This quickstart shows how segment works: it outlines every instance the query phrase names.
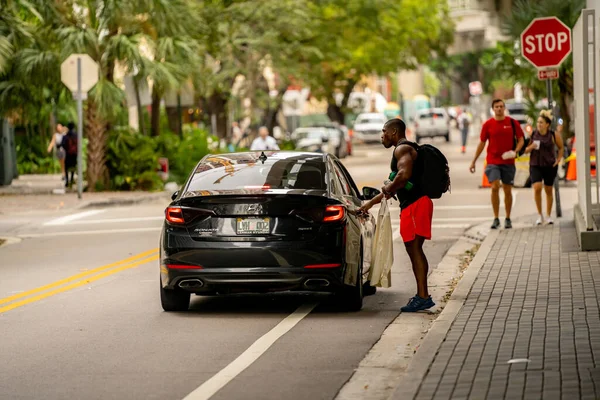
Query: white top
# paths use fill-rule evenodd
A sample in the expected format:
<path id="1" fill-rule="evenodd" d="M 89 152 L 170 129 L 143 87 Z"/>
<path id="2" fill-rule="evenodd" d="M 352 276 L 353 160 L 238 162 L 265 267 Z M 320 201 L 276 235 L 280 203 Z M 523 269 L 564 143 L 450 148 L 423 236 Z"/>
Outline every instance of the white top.
<path id="1" fill-rule="evenodd" d="M 55 142 L 55 147 L 59 147 L 59 146 L 62 142 L 64 135 L 64 134 L 57 132 L 54 134 Z"/>
<path id="2" fill-rule="evenodd" d="M 252 142 L 250 150 L 252 151 L 275 150 L 280 150 L 279 146 L 278 146 L 276 141 L 273 137 L 269 136 L 267 136 L 267 138 L 263 140 L 261 137 L 258 137 Z"/>

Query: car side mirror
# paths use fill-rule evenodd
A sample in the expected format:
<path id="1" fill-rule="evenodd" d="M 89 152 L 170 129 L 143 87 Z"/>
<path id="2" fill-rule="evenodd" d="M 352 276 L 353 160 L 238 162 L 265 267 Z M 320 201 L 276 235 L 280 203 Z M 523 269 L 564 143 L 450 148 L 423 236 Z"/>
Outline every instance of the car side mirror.
<path id="1" fill-rule="evenodd" d="M 179 190 L 178 190 L 174 192 L 171 197 L 172 200 L 175 200 L 179 194 Z"/>
<path id="2" fill-rule="evenodd" d="M 362 199 L 365 200 L 370 200 L 372 199 L 381 193 L 381 191 L 377 189 L 370 187 L 363 187 L 362 190 Z"/>

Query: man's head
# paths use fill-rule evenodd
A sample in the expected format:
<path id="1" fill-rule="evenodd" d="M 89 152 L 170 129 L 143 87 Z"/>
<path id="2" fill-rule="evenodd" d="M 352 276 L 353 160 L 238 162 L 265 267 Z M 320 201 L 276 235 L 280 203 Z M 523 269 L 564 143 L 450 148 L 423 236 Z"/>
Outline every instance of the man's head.
<path id="1" fill-rule="evenodd" d="M 505 116 L 505 104 L 503 100 L 501 99 L 494 99 L 492 102 L 492 108 L 494 112 L 494 115 L 496 119 L 503 119 Z"/>
<path id="2" fill-rule="evenodd" d="M 387 121 L 384 125 L 382 130 L 381 141 L 385 148 L 389 148 L 395 145 L 402 139 L 406 137 L 406 126 L 404 122 L 400 119 L 395 118 Z"/>
<path id="3" fill-rule="evenodd" d="M 73 122 L 69 122 L 67 125 L 68 130 L 71 131 L 75 129 L 75 124 Z"/>
<path id="4" fill-rule="evenodd" d="M 261 126 L 258 131 L 259 135 L 263 140 L 267 138 L 269 135 L 268 129 L 265 126 Z"/>

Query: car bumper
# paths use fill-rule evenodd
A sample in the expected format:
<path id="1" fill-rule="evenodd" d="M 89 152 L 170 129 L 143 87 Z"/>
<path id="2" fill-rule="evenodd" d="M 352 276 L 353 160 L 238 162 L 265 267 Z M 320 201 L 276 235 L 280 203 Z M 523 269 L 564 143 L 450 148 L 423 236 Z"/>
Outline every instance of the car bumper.
<path id="1" fill-rule="evenodd" d="M 315 291 L 324 292 L 335 291 L 344 286 L 343 277 L 343 267 L 317 269 L 291 268 L 286 268 L 275 270 L 271 268 L 245 268 L 189 270 L 172 270 L 165 265 L 161 265 L 161 281 L 164 288 L 169 289 L 178 289 L 200 294 L 247 292 L 305 291 Z"/>

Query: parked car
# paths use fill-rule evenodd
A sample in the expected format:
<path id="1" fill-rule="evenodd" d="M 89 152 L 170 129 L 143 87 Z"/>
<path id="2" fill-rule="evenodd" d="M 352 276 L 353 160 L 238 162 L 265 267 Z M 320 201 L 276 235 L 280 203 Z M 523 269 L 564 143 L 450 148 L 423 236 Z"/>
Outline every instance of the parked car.
<path id="1" fill-rule="evenodd" d="M 330 126 L 320 126 L 315 127 L 304 127 L 296 129 L 291 136 L 292 141 L 294 142 L 298 151 L 323 152 L 334 154 L 337 158 L 345 158 L 348 154 L 348 149 L 345 136 L 341 129 Z"/>
<path id="2" fill-rule="evenodd" d="M 384 114 L 378 113 L 360 113 L 357 117 L 354 123 L 353 134 L 353 139 L 361 142 L 368 143 L 381 142 L 381 135 L 383 126 L 388 119 Z"/>
<path id="3" fill-rule="evenodd" d="M 418 144 L 422 138 L 427 137 L 431 138 L 440 136 L 445 138 L 448 143 L 450 140 L 450 120 L 444 108 L 430 108 L 418 111 L 414 119 L 415 135 L 415 140 Z"/>
<path id="4" fill-rule="evenodd" d="M 160 242 L 160 298 L 164 311 L 183 311 L 188 309 L 191 295 L 215 295 L 233 293 L 284 291 L 312 291 L 333 293 L 345 309 L 358 310 L 362 307 L 363 295 L 375 293 L 367 281 L 371 265 L 365 252 L 371 248 L 375 225 L 375 217 L 356 214 L 363 200 L 374 198 L 380 191 L 366 187 L 360 192 L 347 170 L 335 156 L 328 154 L 282 151 L 278 152 L 254 152 L 208 155 L 197 164 L 180 191 L 175 192 L 166 211 Z"/>

